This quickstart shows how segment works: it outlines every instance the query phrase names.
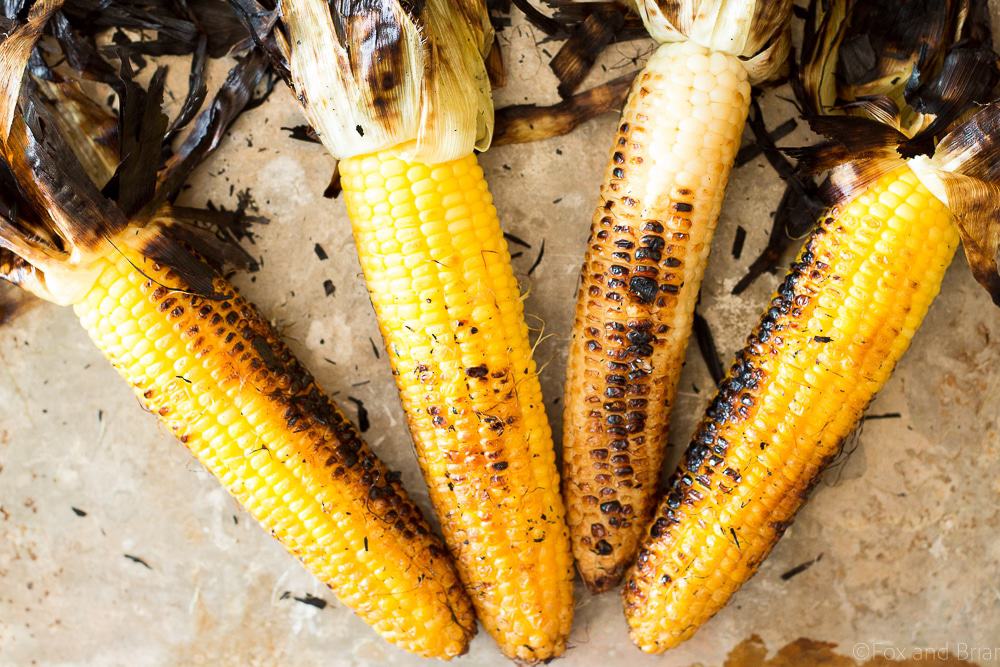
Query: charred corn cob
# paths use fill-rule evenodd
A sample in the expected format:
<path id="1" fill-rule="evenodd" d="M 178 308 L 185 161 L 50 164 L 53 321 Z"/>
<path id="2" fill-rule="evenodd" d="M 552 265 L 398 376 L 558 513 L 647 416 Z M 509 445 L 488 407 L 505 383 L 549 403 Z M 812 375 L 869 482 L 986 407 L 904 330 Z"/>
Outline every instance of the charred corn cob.
<path id="1" fill-rule="evenodd" d="M 143 405 L 158 416 L 256 520 L 383 637 L 402 648 L 427 657 L 449 658 L 463 653 L 476 625 L 473 613 L 445 551 L 399 482 L 363 441 L 354 426 L 328 398 L 280 340 L 268 322 L 225 281 L 217 277 L 214 291 L 232 296 L 220 302 L 176 289 L 183 285 L 180 276 L 130 253 L 97 261 L 94 285 L 73 308 L 95 343 L 133 388 Z"/>
<path id="2" fill-rule="evenodd" d="M 802 67 L 810 122 L 829 139 L 814 148 L 797 150 L 802 168 L 831 171 L 827 191 L 835 202 L 810 237 L 706 412 L 650 524 L 623 592 L 625 612 L 634 642 L 646 652 L 660 652 L 690 637 L 758 568 L 803 503 L 827 462 L 836 454 L 909 345 L 937 292 L 960 239 L 978 276 L 1000 304 L 1000 274 L 996 262 L 1000 234 L 996 218 L 1000 149 L 1000 106 L 992 104 L 956 128 L 957 120 L 971 102 L 980 101 L 996 79 L 994 57 L 987 45 L 977 46 L 975 35 L 989 34 L 988 28 L 971 34 L 960 25 L 972 12 L 939 7 L 942 15 L 958 22 L 942 34 L 959 37 L 958 46 L 946 56 L 928 57 L 927 45 L 920 41 L 923 70 L 912 77 L 875 67 L 879 81 L 858 83 L 865 96 L 854 101 L 845 89 L 836 90 L 830 67 Z M 859 25 L 879 25 L 879 11 L 899 12 L 898 2 L 858 3 L 870 16 Z M 870 115 L 868 121 L 831 113 L 833 100 L 851 100 L 848 111 Z M 832 12 L 823 30 L 847 40 L 838 22 L 851 12 Z M 835 52 L 808 53 L 809 62 L 839 62 Z M 899 108 L 893 98 L 903 99 L 901 81 L 906 82 L 913 108 Z M 888 70 L 901 64 L 898 49 L 886 57 Z M 888 86 L 880 98 L 868 97 L 876 84 Z M 938 101 L 942 90 L 949 104 Z"/>
<path id="3" fill-rule="evenodd" d="M 481 621 L 506 655 L 528 663 L 552 658 L 564 652 L 572 616 L 572 566 L 551 436 L 510 257 L 483 173 L 471 151 L 488 146 L 492 125 L 492 103 L 482 58 L 493 38 L 483 3 L 430 0 L 413 16 L 394 2 L 386 2 L 378 17 L 365 9 L 356 17 L 340 16 L 319 0 L 292 0 L 282 5 L 293 82 L 320 137 L 340 160 L 341 182 L 361 263 L 421 465 L 448 544 Z M 399 41 L 379 47 L 379 64 L 368 71 L 368 21 L 393 23 Z M 352 66 L 332 68 L 315 57 L 324 53 L 337 55 L 337 61 Z M 354 104 L 357 96 L 373 104 Z"/>
<path id="4" fill-rule="evenodd" d="M 445 535 L 483 623 L 507 654 L 527 660 L 546 658 L 561 652 L 571 619 L 570 563 L 551 438 L 524 320 L 518 285 L 511 269 L 509 255 L 483 173 L 473 155 L 432 166 L 403 159 L 394 149 L 372 155 L 346 159 L 340 163 L 342 184 L 362 266 L 424 474 Z"/>
<path id="5" fill-rule="evenodd" d="M 959 241 L 949 210 L 922 185 L 908 166 L 891 171 L 842 210 L 833 210 L 814 232 L 712 402 L 661 502 L 624 589 L 625 608 L 633 641 L 646 652 L 660 652 L 689 638 L 756 571 L 808 494 L 818 474 L 856 426 L 865 408 L 888 378 L 934 299 Z"/>
<path id="6" fill-rule="evenodd" d="M 25 83 L 11 127 L 0 126 L 0 194 L 7 211 L 0 221 L 0 276 L 62 305 L 71 305 L 95 343 L 135 390 L 141 404 L 160 418 L 253 516 L 347 605 L 392 643 L 420 655 L 447 659 L 463 653 L 476 629 L 473 609 L 446 551 L 401 486 L 398 475 L 388 470 L 285 346 L 266 320 L 199 257 L 220 260 L 232 255 L 232 248 L 180 222 L 199 215 L 198 209 L 175 210 L 165 203 L 184 183 L 177 164 L 190 166 L 209 151 L 198 144 L 222 135 L 264 74 L 264 56 L 251 53 L 236 64 L 210 108 L 199 117 L 190 136 L 166 166 L 132 159 L 134 155 L 160 156 L 169 122 L 161 114 L 163 76 L 158 72 L 148 92 L 129 79 L 129 68 L 122 66 L 121 118 L 109 117 L 101 104 L 86 107 L 90 115 L 79 114 L 80 105 L 46 99 L 32 79 Z M 22 41 L 23 57 L 0 61 L 0 74 L 6 82 L 23 71 L 39 26 L 17 28 L 7 39 Z M 94 127 L 123 126 L 129 135 L 95 135 Z M 112 174 L 133 189 L 101 190 Z M 143 127 L 128 126 L 136 118 L 143 119 Z"/>
<path id="7" fill-rule="evenodd" d="M 769 63 L 780 59 L 790 3 L 780 1 L 765 11 L 752 2 L 734 3 L 754 21 L 749 45 L 721 40 L 701 45 L 697 28 L 688 41 L 683 34 L 665 34 L 659 19 L 650 17 L 656 3 L 638 4 L 653 35 L 664 41 L 634 81 L 610 155 L 585 254 L 577 300 L 565 388 L 563 452 L 564 488 L 574 555 L 580 575 L 594 593 L 615 586 L 634 557 L 641 534 L 652 513 L 674 397 L 692 325 L 693 313 L 730 171 L 738 148 L 749 106 L 751 73 L 757 78 L 766 74 L 748 67 L 742 58 L 767 45 Z M 683 25 L 684 3 L 675 3 L 670 23 Z M 717 21 L 728 31 L 731 17 L 722 15 Z"/>

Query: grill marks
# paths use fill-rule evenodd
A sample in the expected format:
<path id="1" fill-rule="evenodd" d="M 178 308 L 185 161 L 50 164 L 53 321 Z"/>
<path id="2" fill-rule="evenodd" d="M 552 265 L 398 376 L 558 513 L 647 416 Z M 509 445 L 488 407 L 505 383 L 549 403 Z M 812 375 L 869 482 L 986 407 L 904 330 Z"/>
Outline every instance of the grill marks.
<path id="1" fill-rule="evenodd" d="M 627 116 L 619 128 L 602 189 L 602 202 L 594 215 L 581 282 L 575 331 L 586 353 L 580 378 L 571 376 L 568 384 L 567 415 L 581 402 L 576 393 L 585 392 L 586 415 L 568 417 L 566 440 L 585 455 L 578 463 L 567 455 L 567 480 L 589 478 L 589 482 L 569 491 L 583 494 L 582 505 L 599 508 L 595 516 L 572 517 L 574 550 L 579 561 L 591 554 L 604 574 L 584 579 L 594 591 L 613 587 L 627 566 L 642 527 L 653 509 L 653 493 L 662 459 L 668 423 L 662 414 L 673 401 L 674 386 L 680 367 L 677 342 L 668 340 L 678 309 L 678 294 L 684 284 L 684 267 L 691 261 L 690 230 L 695 209 L 691 188 L 677 188 L 667 202 L 644 202 L 637 193 L 628 193 L 628 179 L 641 184 L 650 170 L 644 156 L 648 150 L 644 115 Z"/>
<path id="2" fill-rule="evenodd" d="M 213 369 L 212 376 L 221 390 L 231 394 L 253 393 L 266 396 L 269 410 L 296 434 L 293 445 L 296 453 L 322 462 L 331 478 L 347 481 L 356 488 L 358 500 L 408 541 L 420 536 L 433 542 L 428 525 L 416 507 L 407 497 L 396 475 L 389 471 L 364 442 L 355 427 L 318 387 L 311 375 L 280 340 L 271 326 L 252 305 L 240 296 L 222 301 L 211 301 L 197 295 L 175 292 L 146 280 L 141 286 L 154 310 L 163 314 L 172 334 L 178 335 L 187 352 L 204 363 L 214 354 L 221 354 L 226 361 Z M 154 397 L 153 389 L 141 386 L 148 408 L 164 416 L 173 411 L 169 394 Z M 188 415 L 178 414 L 167 423 L 182 440 L 190 440 Z M 154 265 L 152 274 L 162 284 L 179 285 L 183 280 L 173 271 Z M 235 294 L 232 286 L 217 278 L 218 293 Z M 260 442 L 257 447 L 270 448 L 278 443 Z"/>
<path id="3" fill-rule="evenodd" d="M 749 93 L 743 67 L 735 58 L 699 51 L 695 44 L 661 45 L 635 82 L 613 142 L 583 266 L 566 387 L 564 427 L 564 476 L 574 550 L 581 575 L 593 591 L 613 587 L 631 560 L 654 509 L 654 497 L 666 441 L 669 417 L 692 324 L 694 306 L 731 163 L 737 150 Z M 705 87 L 701 76 L 717 77 L 714 82 L 712 102 L 697 86 Z M 691 61 L 706 58 L 696 78 Z M 618 503 L 613 513 L 600 512 L 611 501 Z"/>
<path id="4" fill-rule="evenodd" d="M 842 211 L 832 210 L 813 233 L 718 391 L 671 481 L 625 587 L 625 607 L 634 640 L 648 651 L 662 651 L 684 640 L 725 604 L 731 594 L 755 572 L 792 520 L 823 469 L 836 454 L 905 349 L 913 329 L 904 332 L 903 322 L 923 315 L 944 274 L 958 237 L 941 204 L 926 194 L 907 167 L 886 175 Z M 919 224 L 894 225 L 874 206 L 888 191 L 905 203 L 887 215 L 898 216 L 924 209 Z M 844 277 L 866 275 L 873 270 L 889 282 L 860 288 Z"/>
<path id="5" fill-rule="evenodd" d="M 731 494 L 744 480 L 746 449 L 728 435 L 754 420 L 760 407 L 761 387 L 787 347 L 812 338 L 800 329 L 808 320 L 821 283 L 840 279 L 830 271 L 836 245 L 817 250 L 830 225 L 837 224 L 833 218 L 827 218 L 810 240 L 780 287 L 769 308 L 737 357 L 706 413 L 670 482 L 647 532 L 647 536 L 625 584 L 624 595 L 626 614 L 631 623 L 667 598 L 669 588 L 676 580 L 691 576 L 688 570 L 702 554 L 677 551 L 675 546 L 690 530 L 718 530 L 716 537 L 726 540 L 739 551 L 749 547 L 757 554 L 748 561 L 747 566 L 753 572 L 790 524 L 791 515 L 808 493 L 817 475 L 804 475 L 797 482 L 788 484 L 784 512 L 778 510 L 759 536 L 753 528 L 733 519 L 733 526 L 708 526 L 698 518 L 703 505 L 714 496 Z M 711 607 L 710 594 L 677 608 L 685 615 L 677 621 L 681 625 L 695 624 L 677 631 L 690 634 L 704 619 L 699 614 L 699 605 Z M 753 455 L 765 456 L 770 443 L 762 441 Z M 683 637 L 669 638 L 672 646 Z M 697 560 L 699 567 L 707 566 L 705 561 Z M 817 471 L 825 465 L 824 461 L 817 466 Z"/>

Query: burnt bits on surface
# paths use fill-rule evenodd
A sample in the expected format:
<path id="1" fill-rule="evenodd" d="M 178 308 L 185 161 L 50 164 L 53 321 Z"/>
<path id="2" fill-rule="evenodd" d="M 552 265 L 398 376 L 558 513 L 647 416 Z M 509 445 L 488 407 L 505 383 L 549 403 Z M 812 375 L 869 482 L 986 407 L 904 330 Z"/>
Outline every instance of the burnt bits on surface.
<path id="1" fill-rule="evenodd" d="M 575 462 L 568 458 L 567 465 L 581 467 L 580 472 L 566 472 L 567 479 L 587 479 L 579 486 L 584 516 L 572 519 L 582 525 L 574 530 L 575 550 L 599 557 L 603 576 L 587 584 L 597 591 L 614 585 L 628 563 L 633 547 L 653 509 L 652 486 L 656 484 L 666 438 L 667 420 L 661 417 L 674 389 L 663 378 L 667 364 L 673 363 L 667 336 L 676 315 L 691 247 L 689 234 L 695 212 L 694 191 L 684 187 L 675 188 L 666 200 L 644 201 L 636 183 L 643 183 L 650 165 L 644 163 L 647 142 L 644 114 L 626 110 L 617 132 L 601 192 L 602 200 L 593 217 L 579 292 L 575 330 L 582 353 L 578 378 L 586 396 L 567 398 L 567 439 L 586 439 L 588 451 Z M 644 72 L 633 88 L 641 98 L 646 85 L 658 85 Z"/>
<path id="2" fill-rule="evenodd" d="M 766 451 L 769 443 L 730 442 L 724 434 L 727 429 L 753 419 L 757 412 L 761 388 L 773 359 L 789 343 L 813 300 L 816 282 L 826 279 L 836 281 L 839 277 L 830 274 L 828 265 L 817 257 L 816 247 L 836 218 L 828 216 L 815 231 L 779 288 L 768 309 L 740 352 L 708 408 L 667 488 L 646 536 L 644 547 L 625 585 L 625 600 L 627 609 L 636 609 L 654 586 L 669 586 L 678 578 L 683 577 L 683 572 L 664 570 L 663 565 L 674 566 L 661 559 L 655 565 L 649 551 L 674 542 L 675 528 L 698 513 L 708 497 L 719 493 L 728 494 L 744 481 L 737 460 L 741 458 L 738 448 L 753 447 L 760 452 Z M 809 479 L 801 480 L 789 490 L 789 497 L 796 497 L 789 514 L 772 518 L 767 525 L 770 529 L 766 544 L 753 545 L 755 555 L 746 564 L 754 570 L 781 536 L 818 477 L 818 473 Z M 731 526 L 718 526 L 726 540 L 742 551 L 747 545 L 740 541 L 741 535 Z M 687 563 L 698 556 L 694 553 L 680 555 Z"/>
<path id="3" fill-rule="evenodd" d="M 434 558 L 444 553 L 416 506 L 407 497 L 396 474 L 389 471 L 361 438 L 358 430 L 328 398 L 255 307 L 236 294 L 235 289 L 222 278 L 215 278 L 215 291 L 232 296 L 219 302 L 198 295 L 169 289 L 164 285 L 183 286 L 183 279 L 172 271 L 154 264 L 141 288 L 158 313 L 163 313 L 171 328 L 164 336 L 177 336 L 187 353 L 205 365 L 222 353 L 224 361 L 220 368 L 216 361 L 210 375 L 222 391 L 256 392 L 267 401 L 262 409 L 274 412 L 295 435 L 297 455 L 317 459 L 332 478 L 345 480 L 355 488 L 358 501 L 380 518 L 386 527 L 398 531 L 406 540 L 421 536 L 430 539 Z M 143 378 L 135 385 L 148 408 L 162 417 L 185 444 L 197 435 L 188 432 L 190 425 L 183 415 L 174 414 L 166 392 L 159 393 L 152 378 Z M 271 443 L 263 442 L 257 446 L 267 449 Z"/>

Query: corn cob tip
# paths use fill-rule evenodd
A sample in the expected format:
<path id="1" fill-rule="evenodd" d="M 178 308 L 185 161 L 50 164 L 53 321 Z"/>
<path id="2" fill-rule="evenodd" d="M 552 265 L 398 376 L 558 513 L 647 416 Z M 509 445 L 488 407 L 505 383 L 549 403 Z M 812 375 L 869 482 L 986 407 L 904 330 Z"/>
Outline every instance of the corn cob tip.
<path id="1" fill-rule="evenodd" d="M 789 24 L 792 10 L 792 0 L 748 0 L 737 2 L 725 0 L 633 0 L 637 11 L 651 36 L 662 43 L 690 41 L 708 49 L 739 57 L 754 84 L 774 77 L 784 65 L 790 46 Z"/>
<path id="2" fill-rule="evenodd" d="M 323 144 L 338 159 L 362 156 L 408 143 L 409 156 L 431 164 L 455 159 L 489 146 L 493 128 L 493 101 L 485 59 L 493 44 L 493 30 L 484 0 L 429 0 L 418 2 L 391 0 L 375 3 L 330 3 L 325 0 L 283 0 L 274 10 L 278 23 L 273 33 L 277 54 L 309 120 Z M 269 13 L 254 0 L 235 0 L 251 13 Z"/>

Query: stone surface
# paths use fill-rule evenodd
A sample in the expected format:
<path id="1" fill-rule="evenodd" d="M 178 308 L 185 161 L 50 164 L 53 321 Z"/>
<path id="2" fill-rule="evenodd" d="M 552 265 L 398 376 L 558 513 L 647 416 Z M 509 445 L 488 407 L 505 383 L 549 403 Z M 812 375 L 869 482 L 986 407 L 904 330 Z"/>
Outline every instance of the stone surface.
<path id="1" fill-rule="evenodd" d="M 20 305 L 0 335 L 0 667 L 27 665 L 416 665 L 422 662 L 382 642 L 265 534 L 167 432 L 139 408 L 129 389 L 94 349 L 70 310 L 28 300 L 4 290 L 1 296 Z M 719 665 L 741 641 L 776 649 L 802 637 L 834 643 L 839 653 L 860 657 L 903 655 L 920 648 L 987 648 L 1000 644 L 1000 588 L 995 575 L 1000 556 L 1000 435 L 998 425 L 1000 316 L 958 256 L 921 332 L 870 414 L 898 412 L 901 418 L 869 421 L 843 457 L 825 474 L 812 499 L 754 579 L 695 638 L 663 657 L 643 657 L 628 641 L 616 593 L 593 598 L 579 586 L 571 648 L 561 665 Z M 239 120 L 222 150 L 193 176 L 186 201 L 232 206 L 245 188 L 269 225 L 260 229 L 252 253 L 264 259 L 260 273 L 236 278 L 242 290 L 274 320 L 294 350 L 353 415 L 349 395 L 363 400 L 372 421 L 367 437 L 426 509 L 428 503 L 387 365 L 372 354 L 381 343 L 357 264 L 342 202 L 321 198 L 334 164 L 320 146 L 293 141 L 282 128 L 303 122 L 288 91 L 278 90 L 266 105 Z M 560 433 L 560 396 L 577 273 L 615 116 L 607 115 L 562 138 L 491 150 L 482 158 L 506 229 L 533 245 L 513 261 L 527 293 L 529 323 L 541 338 L 536 351 L 553 428 Z M 734 172 L 705 284 L 702 307 L 727 362 L 760 313 L 779 277 L 767 275 L 739 298 L 728 292 L 764 242 L 782 185 L 760 157 Z M 502 35 L 510 75 L 497 103 L 555 102 L 555 85 L 546 63 L 558 44 L 541 44 L 522 20 Z M 691 349 L 673 421 L 671 466 L 713 390 L 701 356 Z M 637 68 L 651 43 L 610 47 L 586 86 Z M 506 665 L 488 636 L 481 632 L 459 665 Z M 782 87 L 763 98 L 770 127 L 795 114 Z M 746 247 L 738 261 L 730 253 L 737 224 L 747 229 Z M 809 560 L 815 564 L 786 582 L 780 575 Z M 328 601 L 323 609 L 297 600 L 309 594 Z M 530 277 L 525 275 L 545 243 L 544 258 Z M 808 140 L 801 127 L 784 145 Z M 322 262 L 313 250 L 318 242 L 330 257 Z M 337 287 L 334 296 L 323 293 L 327 278 Z"/>

